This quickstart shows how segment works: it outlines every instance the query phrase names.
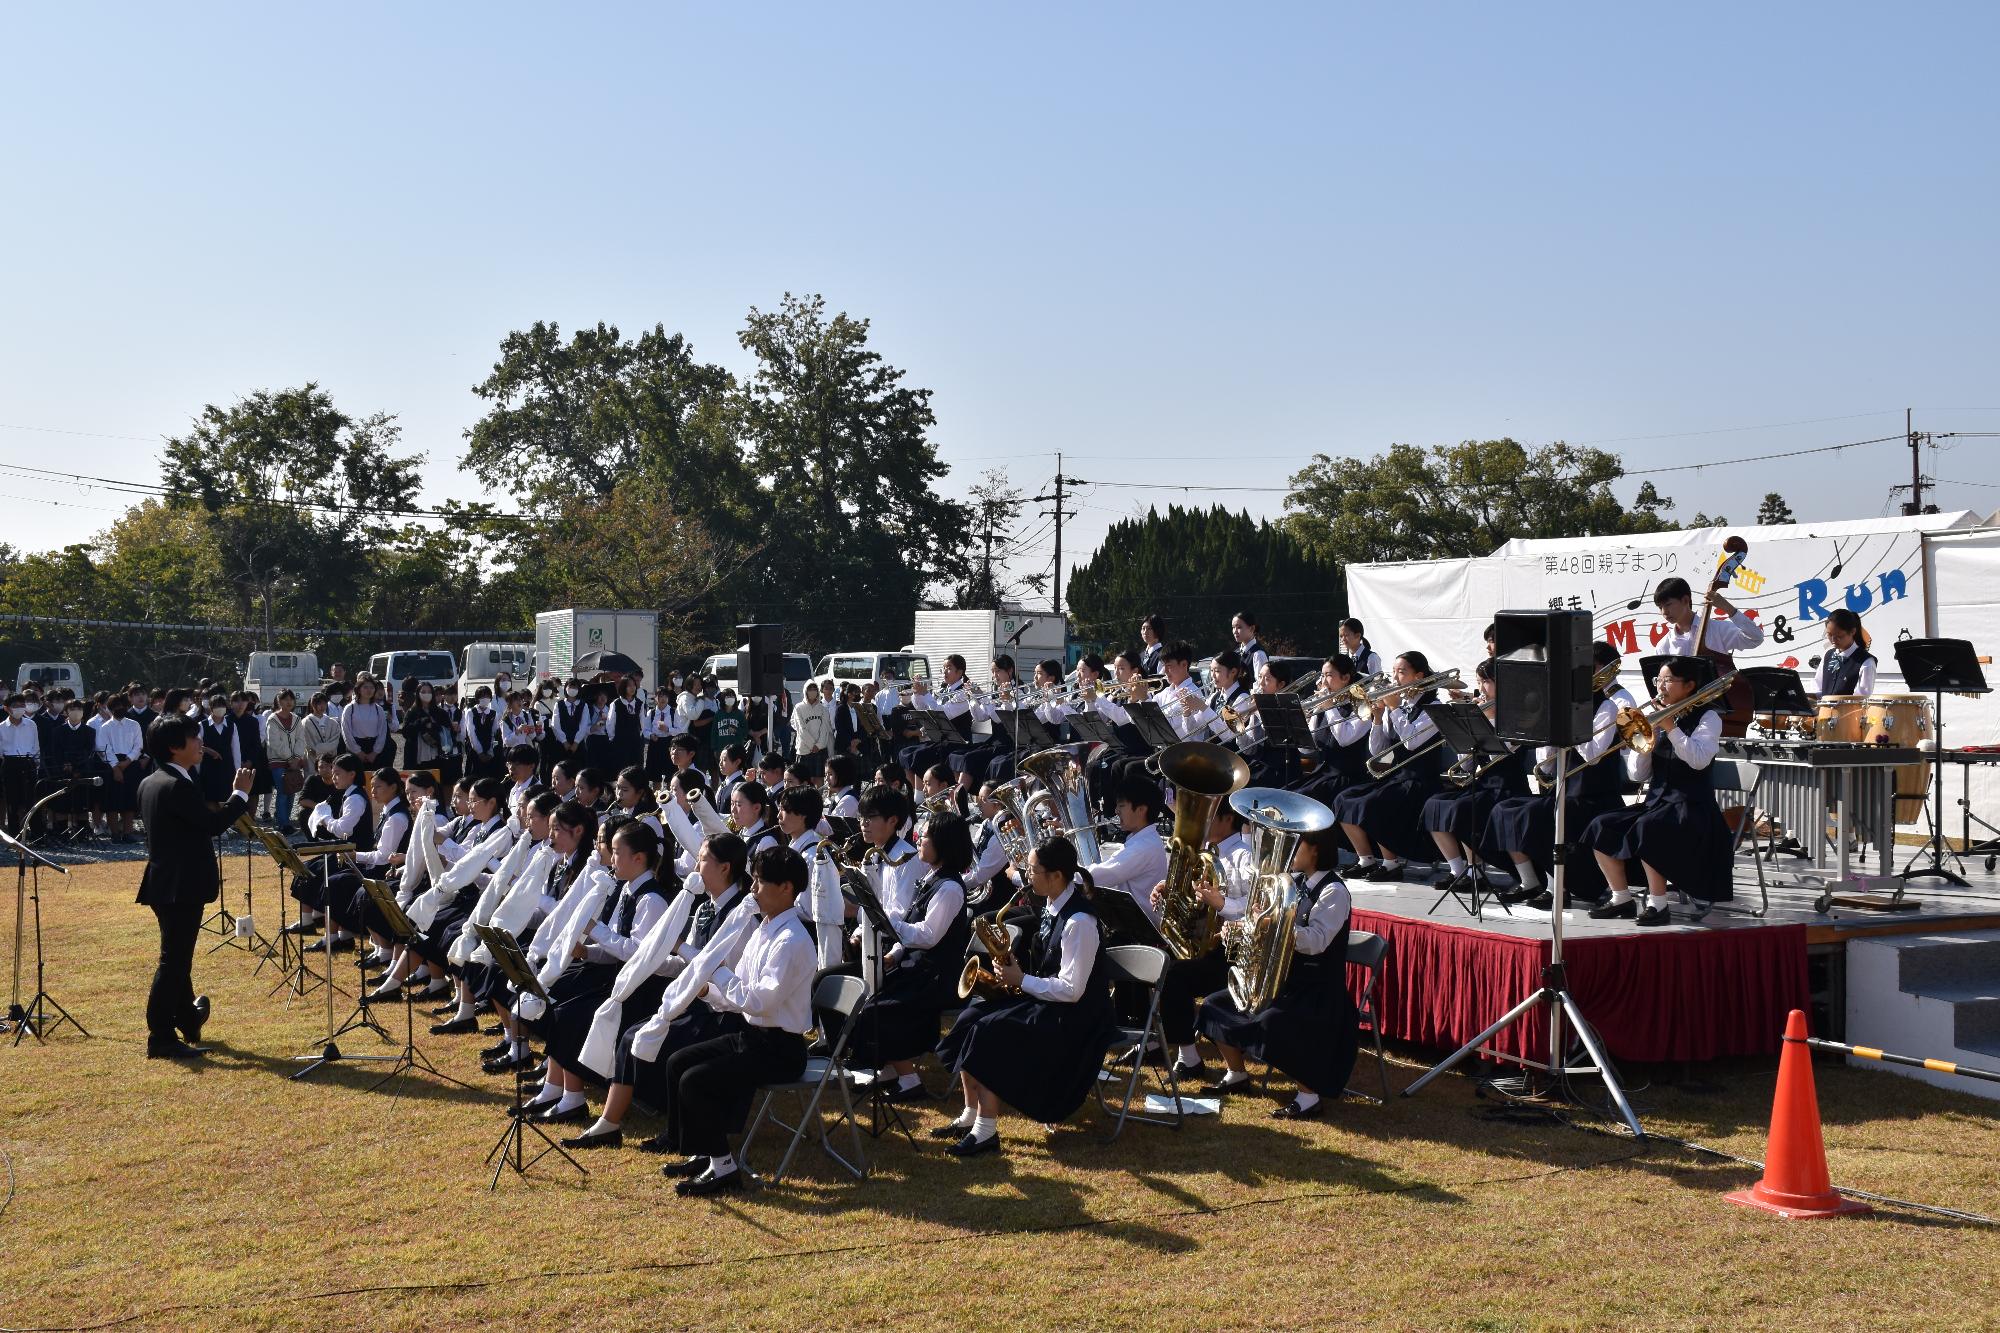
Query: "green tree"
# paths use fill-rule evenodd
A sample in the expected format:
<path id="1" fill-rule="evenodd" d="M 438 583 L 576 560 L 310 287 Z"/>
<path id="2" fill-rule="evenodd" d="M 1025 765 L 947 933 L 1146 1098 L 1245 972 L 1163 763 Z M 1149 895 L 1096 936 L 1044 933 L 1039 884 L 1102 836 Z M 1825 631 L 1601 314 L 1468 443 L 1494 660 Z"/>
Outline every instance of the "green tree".
<path id="1" fill-rule="evenodd" d="M 1345 614 L 1344 590 L 1336 564 L 1307 550 L 1281 526 L 1217 506 L 1206 510 L 1170 506 L 1163 516 L 1158 510 L 1113 524 L 1099 548 L 1071 572 L 1065 590 L 1078 637 L 1108 650 L 1137 645 L 1137 622 L 1148 613 L 1166 617 L 1171 638 L 1186 638 L 1204 653 L 1227 646 L 1231 616 L 1246 610 L 1258 616 L 1262 641 L 1274 651 L 1332 651 L 1339 617 Z"/>
<path id="2" fill-rule="evenodd" d="M 1790 525 L 1797 522 L 1793 512 L 1780 493 L 1772 492 L 1766 494 L 1761 503 L 1757 512 L 1757 523 L 1761 526 Z"/>
<path id="3" fill-rule="evenodd" d="M 1366 459 L 1319 456 L 1292 477 L 1285 526 L 1306 546 L 1340 563 L 1485 556 L 1509 538 L 1596 535 L 1659 530 L 1673 526 L 1660 513 L 1672 505 L 1647 483 L 1631 510 L 1620 504 L 1610 486 L 1624 474 L 1617 455 L 1558 442 L 1530 449 L 1508 438 L 1423 448 L 1398 443 L 1381 455 Z"/>
<path id="4" fill-rule="evenodd" d="M 738 340 L 756 359 L 757 369 L 739 395 L 737 415 L 760 491 L 759 523 L 773 538 L 731 584 L 735 606 L 745 614 L 788 619 L 792 641 L 806 649 L 902 642 L 911 629 L 911 615 L 928 588 L 965 577 L 969 564 L 963 544 L 968 526 L 966 506 L 938 496 L 934 485 L 947 471 L 928 433 L 934 424 L 929 391 L 904 385 L 905 374 L 867 346 L 869 323 L 841 313 L 828 316 L 823 298 L 786 295 L 776 312 L 752 309 Z"/>
<path id="5" fill-rule="evenodd" d="M 272 647 L 274 626 L 297 620 L 317 621 L 355 614 L 352 590 L 366 585 L 369 560 L 384 526 L 415 502 L 419 459 L 391 455 L 400 431 L 387 413 L 355 419 L 340 411 L 317 385 L 255 393 L 228 408 L 207 405 L 185 435 L 166 441 L 162 477 L 174 502 L 199 511 L 239 624 L 259 623 Z"/>

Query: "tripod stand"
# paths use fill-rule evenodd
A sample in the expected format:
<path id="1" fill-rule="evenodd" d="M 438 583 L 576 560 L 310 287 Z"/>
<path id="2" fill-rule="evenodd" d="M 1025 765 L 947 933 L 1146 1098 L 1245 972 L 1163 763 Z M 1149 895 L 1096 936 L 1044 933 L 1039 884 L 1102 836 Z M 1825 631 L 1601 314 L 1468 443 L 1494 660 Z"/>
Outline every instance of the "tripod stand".
<path id="1" fill-rule="evenodd" d="M 442 1073 L 429 1058 L 414 1045 L 414 995 L 405 987 L 401 996 L 406 1018 L 406 1040 L 390 1069 L 369 1088 L 374 1092 L 403 1073 L 422 1072 L 448 1083 L 469 1089 L 470 1085 Z M 394 894 L 385 881 L 364 879 L 363 884 L 370 899 L 381 913 L 391 935 L 404 945 L 416 932 L 414 925 L 397 902 Z M 393 1096 L 400 1095 L 400 1087 Z"/>
<path id="2" fill-rule="evenodd" d="M 15 1028 L 14 1046 L 18 1046 L 24 1036 L 32 1033 L 40 1043 L 48 1033 L 66 1021 L 88 1038 L 88 1031 L 46 991 L 39 888 L 39 872 L 43 865 L 65 876 L 68 870 L 40 855 L 13 836 L 0 829 L 0 843 L 13 852 L 17 863 L 17 881 L 12 1002 L 1 1030 L 9 1024 Z M 24 1007 L 19 1001 L 21 974 L 24 900 L 32 905 L 35 946 L 35 994 Z"/>
<path id="3" fill-rule="evenodd" d="M 399 1057 L 379 1054 L 355 1055 L 342 1052 L 337 1044 L 339 1037 L 362 1028 L 372 1029 L 385 1041 L 389 1040 L 387 1033 L 369 1012 L 365 1001 L 357 1001 L 354 1012 L 342 1023 L 336 1025 L 334 969 L 336 952 L 333 946 L 333 921 L 329 910 L 326 932 L 322 937 L 326 960 L 326 974 L 322 981 L 326 991 L 327 1036 L 316 1052 L 295 1056 L 294 1060 L 306 1066 L 290 1076 L 295 1080 L 303 1078 L 330 1064 L 343 1061 L 377 1062 L 396 1061 Z M 317 858 L 324 900 L 330 901 L 328 864 L 334 854 L 354 851 L 352 844 L 334 844 L 308 849 Z M 358 990 L 366 987 L 364 974 Z M 357 948 L 357 971 L 361 959 Z M 302 960 L 299 971 L 306 971 Z"/>
<path id="4" fill-rule="evenodd" d="M 1564 1080 L 1571 1074 L 1596 1075 L 1602 1080 L 1624 1123 L 1638 1139 L 1646 1137 L 1611 1064 L 1568 989 L 1563 954 L 1563 915 L 1566 904 L 1566 863 L 1571 849 L 1567 843 L 1567 802 L 1568 748 L 1558 747 L 1556 757 L 1555 806 L 1555 855 L 1553 881 L 1552 939 L 1550 960 L 1543 970 L 1540 986 L 1467 1043 L 1406 1087 L 1403 1094 L 1408 1097 L 1482 1047 L 1498 1033 L 1545 1004 L 1549 1010 L 1548 1062 L 1544 1063 L 1513 1056 L 1504 1057 Z M 1565 1055 L 1564 1028 L 1567 1017 L 1591 1062 L 1572 1066 Z"/>
<path id="5" fill-rule="evenodd" d="M 486 1164 L 497 1162 L 488 1190 L 496 1190 L 501 1173 L 509 1169 L 522 1176 L 551 1151 L 583 1175 L 590 1172 L 541 1127 L 524 1117 L 525 1071 L 518 1063 L 514 1070 L 514 1099 L 507 1128 L 485 1157 Z M 522 995 L 534 995 L 547 1007 L 550 998 L 512 935 L 496 927 L 475 924 L 475 932 L 491 954 L 498 970 Z M 544 1145 L 531 1157 L 525 1155 L 525 1138 L 531 1131 Z"/>

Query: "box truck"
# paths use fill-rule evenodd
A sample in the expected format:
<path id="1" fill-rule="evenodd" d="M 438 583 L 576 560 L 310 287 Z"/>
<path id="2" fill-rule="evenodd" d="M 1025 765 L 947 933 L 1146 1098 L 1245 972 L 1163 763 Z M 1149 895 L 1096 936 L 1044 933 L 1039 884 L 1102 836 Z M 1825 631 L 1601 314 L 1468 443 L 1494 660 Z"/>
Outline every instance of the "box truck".
<path id="1" fill-rule="evenodd" d="M 1035 663 L 1052 657 L 1067 664 L 1067 620 L 1059 615 L 1019 610 L 981 611 L 916 611 L 913 651 L 927 660 L 934 684 L 942 679 L 944 658 L 955 652 L 965 658 L 969 679 L 982 687 L 989 683 L 993 657 L 1004 654 L 1013 658 L 1021 680 L 1029 680 Z"/>
<path id="2" fill-rule="evenodd" d="M 563 609 L 536 614 L 535 662 L 538 670 L 558 680 L 570 678 L 576 661 L 595 651 L 617 651 L 635 660 L 644 671 L 644 686 L 649 692 L 658 682 L 658 613 L 649 610 Z"/>

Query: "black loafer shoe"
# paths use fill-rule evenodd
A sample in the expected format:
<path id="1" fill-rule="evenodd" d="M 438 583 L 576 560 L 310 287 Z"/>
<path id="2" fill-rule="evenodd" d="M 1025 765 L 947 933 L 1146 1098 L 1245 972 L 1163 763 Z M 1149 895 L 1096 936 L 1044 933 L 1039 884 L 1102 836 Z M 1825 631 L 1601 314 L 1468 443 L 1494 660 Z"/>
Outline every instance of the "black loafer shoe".
<path id="1" fill-rule="evenodd" d="M 505 1055 L 483 1058 L 481 1066 L 483 1072 L 492 1075 L 511 1073 L 518 1069 L 524 1069 L 536 1062 L 537 1057 L 526 1052 L 518 1056 Z"/>
<path id="2" fill-rule="evenodd" d="M 1323 1113 L 1326 1103 L 1324 1097 L 1310 1107 L 1303 1107 L 1295 1100 L 1273 1110 L 1271 1114 L 1272 1118 L 1284 1120 L 1317 1120 Z"/>
<path id="3" fill-rule="evenodd" d="M 676 1179 L 692 1179 L 707 1171 L 710 1159 L 706 1157 L 693 1157 L 680 1162 L 669 1163 L 660 1167 L 660 1174 L 665 1177 Z M 659 1151 L 667 1151 L 664 1147 Z"/>
<path id="4" fill-rule="evenodd" d="M 212 1004 L 209 996 L 203 995 L 195 998 L 192 1011 L 194 1016 L 192 1023 L 182 1026 L 180 1030 L 189 1046 L 199 1046 L 201 1033 L 212 1012 Z"/>
<path id="5" fill-rule="evenodd" d="M 508 1055 L 512 1048 L 511 1040 L 503 1040 L 480 1051 L 481 1060 L 488 1060 L 502 1058 Z"/>
<path id="6" fill-rule="evenodd" d="M 543 1089 L 530 1086 L 523 1088 L 524 1101 L 517 1106 L 511 1105 L 505 1108 L 508 1115 L 515 1118 L 535 1118 L 556 1104 L 552 1101 L 535 1101 Z"/>
<path id="7" fill-rule="evenodd" d="M 1206 1078 L 1208 1071 L 1205 1063 L 1195 1063 L 1191 1064 L 1176 1060 L 1172 1067 L 1171 1073 L 1174 1080 L 1184 1083 L 1190 1083 Z"/>
<path id="8" fill-rule="evenodd" d="M 927 1131 L 928 1137 L 937 1140 L 955 1140 L 961 1137 L 967 1132 L 966 1128 L 954 1123 L 948 1123 L 934 1127 Z"/>
<path id="9" fill-rule="evenodd" d="M 1403 878 L 1403 869 L 1401 865 L 1391 866 L 1385 863 L 1379 863 L 1362 874 L 1360 878 L 1370 882 L 1400 882 Z"/>
<path id="10" fill-rule="evenodd" d="M 283 927 L 279 933 L 296 936 L 319 934 L 320 926 L 318 922 L 300 920 Z"/>
<path id="11" fill-rule="evenodd" d="M 206 1054 L 204 1050 L 193 1045 L 174 1040 L 148 1040 L 146 1054 L 148 1059 L 170 1059 L 188 1061 L 199 1059 Z"/>
<path id="12" fill-rule="evenodd" d="M 1526 900 L 1524 905 L 1535 911 L 1553 911 L 1554 901 L 1552 891 L 1542 890 Z"/>
<path id="13" fill-rule="evenodd" d="M 933 1096 L 923 1084 L 921 1082 L 906 1088 L 897 1083 L 892 1083 L 885 1086 L 879 1094 L 884 1102 L 897 1104 L 918 1103 L 933 1100 Z"/>
<path id="14" fill-rule="evenodd" d="M 1203 1084 L 1200 1090 L 1201 1096 L 1221 1098 L 1249 1089 L 1253 1082 L 1247 1078 L 1229 1082 L 1219 1080 Z"/>
<path id="15" fill-rule="evenodd" d="M 592 1132 L 561 1140 L 561 1146 L 567 1149 L 585 1150 L 603 1148 L 622 1148 L 623 1139 L 621 1130 L 616 1128 Z"/>
<path id="16" fill-rule="evenodd" d="M 687 1197 L 704 1197 L 730 1192 L 739 1192 L 746 1189 L 746 1172 L 739 1168 L 720 1176 L 707 1172 L 694 1178 L 678 1181 L 675 1187 L 676 1194 Z"/>
<path id="17" fill-rule="evenodd" d="M 1672 918 L 1670 910 L 1666 908 L 1657 908 L 1650 906 L 1638 913 L 1635 924 L 1640 927 L 1654 927 L 1670 924 Z"/>
<path id="18" fill-rule="evenodd" d="M 946 1148 L 946 1152 L 953 1157 L 965 1158 L 992 1153 L 997 1153 L 1000 1149 L 1000 1141 L 997 1132 L 984 1139 L 976 1139 L 969 1131 Z"/>
<path id="19" fill-rule="evenodd" d="M 566 1111 L 560 1111 L 550 1108 L 542 1111 L 534 1117 L 536 1122 L 545 1125 L 589 1123 L 595 1119 L 585 1104 L 580 1104 Z"/>
<path id="20" fill-rule="evenodd" d="M 649 1154 L 660 1155 L 672 1152 L 672 1145 L 664 1134 L 657 1134 L 639 1142 L 635 1145 L 638 1150 Z"/>
<path id="21" fill-rule="evenodd" d="M 1629 899 L 1623 903 L 1605 905 L 1592 908 L 1588 913 L 1589 918 L 1596 920 L 1633 919 L 1638 916 L 1639 910 L 1636 899 Z"/>
<path id="22" fill-rule="evenodd" d="M 395 986 L 385 989 L 363 993 L 359 1001 L 363 1006 L 396 1004 L 401 1002 L 405 993 L 401 986 Z"/>
<path id="23" fill-rule="evenodd" d="M 456 1019 L 431 1025 L 430 1030 L 431 1035 L 458 1035 L 476 1032 L 478 1027 L 478 1019 L 470 1018 Z"/>

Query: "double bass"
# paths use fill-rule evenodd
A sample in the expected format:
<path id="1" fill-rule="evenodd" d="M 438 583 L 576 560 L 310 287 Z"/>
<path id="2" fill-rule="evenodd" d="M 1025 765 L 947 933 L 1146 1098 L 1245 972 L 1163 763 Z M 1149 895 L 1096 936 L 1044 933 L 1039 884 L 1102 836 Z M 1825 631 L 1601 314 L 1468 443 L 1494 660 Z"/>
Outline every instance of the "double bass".
<path id="1" fill-rule="evenodd" d="M 1748 550 L 1747 540 L 1735 534 L 1725 539 L 1714 575 L 1703 594 L 1692 655 L 1708 657 L 1716 662 L 1718 678 L 1735 670 L 1734 655 L 1706 647 L 1705 640 L 1714 613 L 1713 602 L 1715 594 L 1728 586 L 1746 562 Z M 1721 710 L 1723 736 L 1744 737 L 1752 718 L 1753 693 L 1749 681 L 1739 673 L 1724 698 L 1725 707 Z"/>

